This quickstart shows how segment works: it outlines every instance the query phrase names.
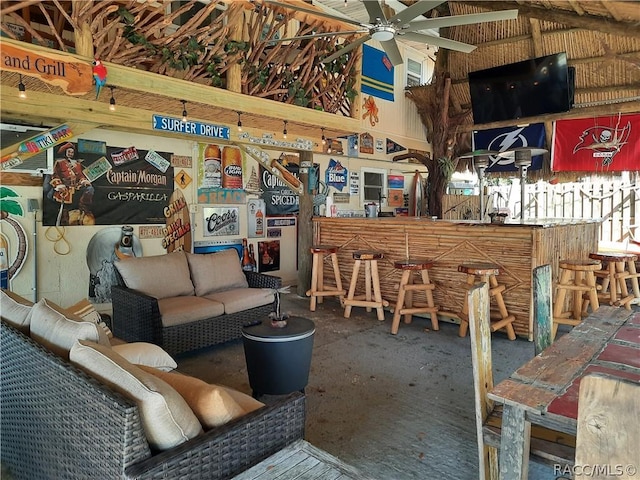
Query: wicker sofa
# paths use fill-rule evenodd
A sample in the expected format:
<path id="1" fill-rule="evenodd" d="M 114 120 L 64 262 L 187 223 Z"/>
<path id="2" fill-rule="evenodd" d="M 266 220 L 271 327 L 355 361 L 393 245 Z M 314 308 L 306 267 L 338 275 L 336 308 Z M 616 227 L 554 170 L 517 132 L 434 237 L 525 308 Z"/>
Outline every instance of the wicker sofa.
<path id="1" fill-rule="evenodd" d="M 281 287 L 281 278 L 242 270 L 235 250 L 226 250 L 221 252 L 209 254 L 195 254 L 176 252 L 170 254 L 130 259 L 114 263 L 121 277 L 121 285 L 114 285 L 111 290 L 113 314 L 111 327 L 115 336 L 129 342 L 136 341 L 155 343 L 171 354 L 175 355 L 240 338 L 242 334 L 242 327 L 263 320 L 273 311 L 274 290 Z"/>
<path id="2" fill-rule="evenodd" d="M 78 368 L 67 360 L 3 320 L 0 326 L 0 402 L 3 411 L 0 420 L 0 450 L 2 469 L 9 479 L 73 479 L 116 478 L 217 479 L 230 478 L 304 436 L 305 415 L 304 395 L 297 392 L 220 426 L 205 431 L 177 446 L 158 452 L 151 448 L 141 413 L 137 404 Z"/>

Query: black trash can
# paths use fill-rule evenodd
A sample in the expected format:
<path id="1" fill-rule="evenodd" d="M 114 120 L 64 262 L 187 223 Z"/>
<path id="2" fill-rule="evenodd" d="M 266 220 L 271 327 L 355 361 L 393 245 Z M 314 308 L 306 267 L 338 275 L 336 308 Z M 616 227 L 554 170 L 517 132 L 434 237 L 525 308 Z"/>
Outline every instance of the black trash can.
<path id="1" fill-rule="evenodd" d="M 303 391 L 307 384 L 311 361 L 315 326 L 312 320 L 301 317 L 289 317 L 287 326 L 283 328 L 272 327 L 268 319 L 257 325 L 243 328 L 243 341 L 249 381 L 253 394 L 255 398 L 265 394 L 272 395 L 282 395 L 297 391 Z"/>

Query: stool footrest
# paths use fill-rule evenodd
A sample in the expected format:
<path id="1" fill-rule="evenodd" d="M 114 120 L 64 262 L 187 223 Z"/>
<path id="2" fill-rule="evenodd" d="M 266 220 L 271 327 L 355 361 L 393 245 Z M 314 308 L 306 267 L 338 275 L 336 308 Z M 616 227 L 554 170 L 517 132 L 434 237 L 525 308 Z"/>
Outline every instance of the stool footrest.
<path id="1" fill-rule="evenodd" d="M 313 291 L 310 290 L 306 292 L 306 296 L 312 296 L 310 295 L 319 296 L 345 296 L 346 294 L 345 290 L 333 290 Z"/>
<path id="2" fill-rule="evenodd" d="M 410 284 L 404 285 L 403 289 L 406 291 L 422 291 L 433 290 L 435 289 L 435 285 L 430 283 L 431 284 Z"/>
<path id="3" fill-rule="evenodd" d="M 515 321 L 515 317 L 513 315 L 509 315 L 509 316 L 503 319 L 498 320 L 494 322 L 491 322 L 490 327 L 490 331 L 494 332 L 502 328 Z"/>
<path id="4" fill-rule="evenodd" d="M 557 287 L 560 288 L 567 290 L 578 291 L 582 291 L 587 292 L 591 291 L 594 287 L 587 285 L 570 285 L 558 284 Z"/>
<path id="5" fill-rule="evenodd" d="M 422 307 L 418 306 L 412 306 L 414 307 L 400 309 L 400 315 L 410 314 L 423 313 L 437 313 L 439 309 L 440 308 L 436 306 L 432 307 L 426 306 Z"/>
<path id="6" fill-rule="evenodd" d="M 346 307 L 347 306 L 375 307 L 383 306 L 388 308 L 389 302 L 385 300 L 380 301 L 382 302 L 373 301 L 369 301 L 362 299 L 358 297 L 354 297 L 353 299 L 345 299 L 344 303 Z"/>

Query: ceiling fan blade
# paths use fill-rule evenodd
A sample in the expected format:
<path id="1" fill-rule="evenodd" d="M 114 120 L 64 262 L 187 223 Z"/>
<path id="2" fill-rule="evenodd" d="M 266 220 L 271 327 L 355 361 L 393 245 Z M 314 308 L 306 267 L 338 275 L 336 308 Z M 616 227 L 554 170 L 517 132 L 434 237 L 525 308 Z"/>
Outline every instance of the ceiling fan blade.
<path id="1" fill-rule="evenodd" d="M 355 34 L 368 32 L 368 30 L 355 30 L 353 31 L 327 32 L 323 32 L 315 33 L 299 36 L 283 38 L 268 40 L 266 43 L 270 44 L 288 41 L 305 39 L 334 36 Z"/>
<path id="2" fill-rule="evenodd" d="M 411 22 L 409 28 L 404 31 L 408 32 L 436 28 L 441 28 L 460 25 L 466 25 L 487 22 L 513 19 L 517 18 L 518 12 L 517 8 L 512 10 L 507 10 L 474 14 L 456 15 Z"/>
<path id="3" fill-rule="evenodd" d="M 374 24 L 377 23 L 375 19 L 380 19 L 381 23 L 386 21 L 386 17 L 381 7 L 380 3 L 376 0 L 377 1 L 364 1 L 363 3 L 368 13 L 370 23 Z"/>
<path id="4" fill-rule="evenodd" d="M 395 39 L 390 39 L 392 40 L 384 41 L 380 42 L 385 52 L 394 66 L 403 64 L 403 59 L 400 52 Z"/>
<path id="5" fill-rule="evenodd" d="M 396 14 L 387 20 L 388 22 L 400 26 L 407 24 L 416 17 L 432 9 L 445 2 L 441 0 L 424 0 L 422 1 L 418 1 L 409 7 Z"/>
<path id="6" fill-rule="evenodd" d="M 410 32 L 398 34 L 396 38 L 401 40 L 404 39 L 412 41 L 436 46 L 465 53 L 469 53 L 476 49 L 476 46 L 441 37 Z"/>
<path id="7" fill-rule="evenodd" d="M 293 4 L 284 3 L 272 0 L 265 0 L 265 3 L 286 9 L 294 10 L 325 18 L 331 19 L 337 21 L 351 24 L 363 27 L 366 26 L 354 20 L 344 17 L 335 16 L 324 12 L 319 10 L 310 9 Z"/>
<path id="8" fill-rule="evenodd" d="M 350 43 L 343 48 L 340 49 L 328 57 L 325 58 L 321 61 L 324 63 L 329 63 L 334 60 L 338 58 L 348 52 L 356 48 L 371 38 L 371 35 L 365 35 Z"/>

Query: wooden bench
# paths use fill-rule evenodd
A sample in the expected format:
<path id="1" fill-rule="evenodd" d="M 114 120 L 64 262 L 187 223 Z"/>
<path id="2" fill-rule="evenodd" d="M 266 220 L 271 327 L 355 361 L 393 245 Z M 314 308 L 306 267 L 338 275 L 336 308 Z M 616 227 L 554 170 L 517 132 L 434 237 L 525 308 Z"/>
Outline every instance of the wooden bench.
<path id="1" fill-rule="evenodd" d="M 487 393 L 493 388 L 493 374 L 492 365 L 489 287 L 485 282 L 471 287 L 467 297 L 473 368 L 475 405 L 480 479 L 499 479 L 498 450 L 500 446 L 502 421 L 502 407 L 494 407 L 494 402 L 487 397 Z M 575 437 L 564 433 L 537 426 L 529 426 L 531 429 L 530 454 L 540 462 L 552 465 L 559 464 L 573 465 L 575 453 Z M 534 299 L 537 304 L 534 330 L 541 337 L 535 340 L 538 348 L 544 348 L 550 344 L 552 327 L 551 306 L 551 269 L 547 265 L 533 270 Z"/>

